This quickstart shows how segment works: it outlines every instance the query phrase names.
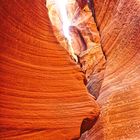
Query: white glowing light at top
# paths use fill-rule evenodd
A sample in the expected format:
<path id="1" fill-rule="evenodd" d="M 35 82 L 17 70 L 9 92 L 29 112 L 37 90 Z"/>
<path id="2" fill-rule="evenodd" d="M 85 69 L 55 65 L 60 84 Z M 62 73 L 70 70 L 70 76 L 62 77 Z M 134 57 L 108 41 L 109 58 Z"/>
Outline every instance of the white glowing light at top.
<path id="1" fill-rule="evenodd" d="M 63 32 L 66 38 L 67 38 L 70 42 L 71 38 L 69 34 L 69 27 L 71 24 L 69 19 L 68 19 L 66 7 L 68 3 L 68 0 L 60 0 L 62 1 L 58 0 L 55 0 L 55 2 L 57 6 L 59 9 L 61 15 L 61 19 L 63 24 Z"/>
<path id="2" fill-rule="evenodd" d="M 67 9 L 66 8 L 69 0 L 60 0 L 62 1 L 58 0 L 55 0 L 55 3 L 57 7 L 60 12 L 62 23 L 63 25 L 62 26 L 64 35 L 67 39 L 69 44 L 69 48 L 72 55 L 76 62 L 78 62 L 78 59 L 74 52 L 74 50 L 71 43 L 71 38 L 69 32 L 69 28 L 71 25 L 71 23 L 69 19 L 68 20 Z"/>

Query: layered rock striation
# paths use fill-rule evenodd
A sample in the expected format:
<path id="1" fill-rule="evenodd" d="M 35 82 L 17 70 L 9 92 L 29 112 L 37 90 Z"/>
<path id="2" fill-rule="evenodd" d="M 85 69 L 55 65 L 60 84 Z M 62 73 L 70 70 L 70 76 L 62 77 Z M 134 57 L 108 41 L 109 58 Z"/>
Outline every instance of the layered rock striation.
<path id="1" fill-rule="evenodd" d="M 0 139 L 5 140 L 30 140 L 34 139 L 41 140 L 59 140 L 72 139 L 91 140 L 140 140 L 140 48 L 140 0 L 94 0 L 94 19 L 91 11 L 87 13 L 88 8 L 87 1 L 77 0 L 76 5 L 69 5 L 70 13 L 72 18 L 75 7 L 79 6 L 79 14 L 77 19 L 70 30 L 72 36 L 78 40 L 80 36 L 79 31 L 84 38 L 86 45 L 85 49 L 81 48 L 83 44 L 79 41 L 77 46 L 74 45 L 75 49 L 80 60 L 81 67 L 72 61 L 69 55 L 68 45 L 63 36 L 51 22 L 47 10 L 45 4 L 45 0 L 25 0 L 27 1 L 19 0 L 0 0 L 0 42 L 1 46 L 0 57 Z M 87 15 L 87 19 L 81 21 L 83 15 Z M 90 36 L 86 31 L 91 28 Z M 87 92 L 85 84 L 90 92 L 92 95 Z M 95 102 L 93 95 L 98 99 Z M 92 18 L 92 22 L 89 22 L 90 17 Z M 83 31 L 81 27 L 86 27 Z M 86 76 L 87 82 L 84 81 Z"/>
<path id="2" fill-rule="evenodd" d="M 50 140 L 61 139 L 59 140 L 68 139 L 74 139 L 80 137 L 80 128 L 83 120 L 87 118 L 89 119 L 93 119 L 97 117 L 99 113 L 99 108 L 92 96 L 89 95 L 83 81 L 84 77 L 78 66 L 77 67 L 68 54 L 59 44 L 54 35 L 48 16 L 47 10 L 45 6 L 45 2 L 41 0 L 33 0 L 35 1 L 27 0 L 25 1 L 21 0 L 17 1 L 1 0 L 0 3 L 0 42 L 1 46 L 0 57 L 0 140 L 29 140 L 38 139 Z"/>
<path id="3" fill-rule="evenodd" d="M 52 24 L 53 30 L 58 41 L 60 42 L 61 46 L 65 48 L 73 58 L 75 54 L 78 58 L 78 64 L 80 64 L 81 68 L 81 69 L 85 75 L 85 84 L 89 92 L 97 99 L 102 82 L 104 74 L 105 67 L 106 61 L 104 54 L 102 50 L 100 40 L 100 36 L 97 25 L 96 24 L 96 19 L 94 16 L 93 6 L 94 5 L 90 6 L 91 2 L 78 0 L 77 1 L 73 0 L 68 0 L 66 6 L 67 17 L 68 17 L 70 23 L 69 28 L 69 33 L 71 40 L 71 45 L 68 44 L 68 41 L 65 36 L 64 30 L 63 28 L 64 24 L 62 19 L 63 15 L 61 12 L 61 8 L 59 7 L 57 2 L 54 0 L 48 0 L 46 4 L 46 5 L 48 9 L 48 13 Z"/>
<path id="4" fill-rule="evenodd" d="M 103 83 L 101 87 L 97 101 L 100 105 L 101 109 L 101 113 L 98 120 L 92 129 L 85 134 L 81 139 L 92 140 L 125 140 L 140 140 L 140 60 L 140 0 L 120 0 L 122 1 L 116 0 L 117 1 L 111 0 L 101 0 L 103 1 L 94 0 L 94 7 L 95 9 L 97 22 L 101 36 L 101 44 L 107 60 L 106 62 L 106 66 Z"/>

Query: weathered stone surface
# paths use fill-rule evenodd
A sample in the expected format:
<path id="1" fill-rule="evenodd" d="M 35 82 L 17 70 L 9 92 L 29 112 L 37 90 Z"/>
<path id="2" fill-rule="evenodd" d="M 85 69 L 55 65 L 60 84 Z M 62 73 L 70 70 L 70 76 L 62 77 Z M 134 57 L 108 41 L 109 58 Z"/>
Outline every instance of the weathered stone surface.
<path id="1" fill-rule="evenodd" d="M 86 1 L 82 1 L 68 0 L 67 9 L 68 17 L 71 22 L 71 25 L 69 29 L 70 34 L 72 43 L 71 43 L 75 54 L 78 56 L 82 71 L 85 73 L 86 83 L 85 83 L 89 92 L 96 98 L 98 97 L 104 74 L 105 66 L 106 61 L 101 48 L 100 40 L 100 36 L 95 23 L 94 18 L 90 9 L 89 8 L 88 4 Z M 57 38 L 63 48 L 64 47 L 71 55 L 71 49 L 69 49 L 68 44 L 65 38 L 62 27 L 63 23 L 61 19 L 61 14 L 55 2 L 55 0 L 48 0 L 47 3 L 47 7 L 49 12 L 49 16 L 51 20 L 52 26 L 53 24 L 53 29 Z"/>
<path id="2" fill-rule="evenodd" d="M 99 119 L 91 130 L 82 136 L 84 140 L 139 140 L 140 138 L 140 60 L 140 0 L 120 0 L 122 1 L 116 0 L 117 1 L 111 0 L 101 0 L 103 1 L 94 0 L 95 6 L 96 16 L 100 31 L 101 35 L 101 43 L 104 51 L 107 58 L 106 68 L 105 72 L 104 79 L 97 102 L 100 104 L 101 109 L 101 113 Z"/>
<path id="3" fill-rule="evenodd" d="M 92 96 L 89 95 L 84 85 L 83 79 L 84 77 L 80 70 L 70 58 L 68 54 L 59 44 L 54 35 L 48 16 L 44 1 L 40 0 L 25 0 L 27 1 L 20 0 L 16 1 L 12 0 L 0 0 L 0 42 L 1 46 L 0 57 L 0 139 L 21 140 L 27 140 L 31 139 L 42 140 L 53 140 L 57 139 L 59 140 L 76 138 L 80 136 L 80 127 L 83 119 L 87 118 L 94 119 L 99 113 L 99 108 Z"/>
<path id="4" fill-rule="evenodd" d="M 80 133 L 80 126 L 84 127 L 81 132 L 85 132 L 81 137 L 81 140 L 140 140 L 140 51 L 140 0 L 94 0 L 97 24 L 101 35 L 101 43 L 94 44 L 93 48 L 88 49 L 79 55 L 83 71 L 85 71 L 88 82 L 88 88 L 93 92 L 94 96 L 98 96 L 97 102 L 99 103 L 101 112 L 99 117 L 89 132 L 84 130 L 90 128 L 91 124 L 87 125 L 83 124 L 81 120 L 88 118 L 92 118 L 87 124 L 96 118 L 99 112 L 98 107 L 93 99 L 86 91 L 83 81 L 84 77 L 81 73 L 79 68 L 73 63 L 65 50 L 61 46 L 53 33 L 53 28 L 49 20 L 44 0 L 25 0 L 27 1 L 20 0 L 16 1 L 8 0 L 0 0 L 0 44 L 1 44 L 0 59 L 0 139 L 19 140 L 30 140 L 34 139 L 41 140 L 56 140 L 71 139 L 79 137 Z M 81 9 L 88 5 L 80 3 Z M 103 78 L 103 84 L 96 84 Z M 62 36 L 64 43 L 63 47 L 67 46 Z M 74 35 L 77 30 L 72 30 Z M 83 30 L 83 36 L 86 36 Z M 94 60 L 95 55 L 97 59 Z M 87 21 L 85 25 L 87 27 Z M 104 56 L 102 52 L 103 48 Z M 106 58 L 105 62 L 104 54 Z"/>

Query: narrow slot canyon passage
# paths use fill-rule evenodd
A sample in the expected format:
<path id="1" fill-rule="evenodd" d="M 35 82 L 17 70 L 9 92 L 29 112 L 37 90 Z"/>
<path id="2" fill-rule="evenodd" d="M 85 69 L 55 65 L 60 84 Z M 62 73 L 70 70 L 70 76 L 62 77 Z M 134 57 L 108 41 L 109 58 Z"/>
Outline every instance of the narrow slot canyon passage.
<path id="1" fill-rule="evenodd" d="M 51 23 L 52 24 L 54 33 L 61 46 L 62 47 L 66 49 L 71 57 L 76 63 L 75 64 L 80 67 L 80 68 L 84 75 L 84 81 L 83 81 L 87 89 L 96 101 L 97 100 L 102 82 L 105 68 L 105 64 L 106 62 L 105 57 L 102 51 L 99 32 L 96 21 L 95 14 L 93 1 L 83 1 L 67 0 L 63 0 L 60 4 L 60 1 L 54 0 L 47 0 L 46 5 Z M 87 118 L 83 118 L 80 129 L 80 136 L 86 131 L 91 129 L 96 122 L 98 117 L 98 116 L 95 118 L 91 119 Z M 93 78 L 94 75 L 96 75 L 96 78 Z M 90 61 L 88 60 L 91 59 Z"/>
<path id="2" fill-rule="evenodd" d="M 93 1 L 90 0 L 88 1 L 63 0 L 61 4 L 58 0 L 47 0 L 46 4 L 47 10 L 48 8 L 48 13 L 53 29 L 55 35 L 61 46 L 66 49 L 69 54 L 71 57 L 76 63 L 84 74 L 85 75 L 84 82 L 89 92 L 96 99 L 98 97 L 103 78 L 104 74 L 106 60 L 101 46 L 100 37 L 99 31 L 97 26 L 95 14 Z"/>
<path id="3" fill-rule="evenodd" d="M 59 0 L 0 0 L 0 139 L 4 140 L 94 140 L 140 140 L 140 45 L 140 0 Z"/>

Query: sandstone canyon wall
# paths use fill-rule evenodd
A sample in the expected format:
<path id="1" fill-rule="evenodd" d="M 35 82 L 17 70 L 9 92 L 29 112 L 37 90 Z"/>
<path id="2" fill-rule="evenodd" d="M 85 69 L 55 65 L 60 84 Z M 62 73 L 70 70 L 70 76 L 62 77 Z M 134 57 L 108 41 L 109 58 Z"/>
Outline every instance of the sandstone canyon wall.
<path id="1" fill-rule="evenodd" d="M 39 140 L 56 140 L 77 139 L 80 135 L 80 128 L 83 120 L 87 118 L 98 119 L 90 130 L 82 134 L 81 139 L 92 140 L 140 140 L 140 61 L 140 0 L 94 0 L 95 15 L 101 38 L 101 46 L 106 59 L 105 68 L 101 65 L 97 65 L 98 74 L 93 72 L 90 87 L 94 90 L 98 82 L 93 81 L 101 75 L 101 79 L 104 77 L 99 94 L 96 102 L 93 98 L 87 91 L 83 81 L 84 76 L 80 69 L 70 58 L 68 53 L 61 47 L 53 33 L 52 25 L 49 20 L 44 0 L 0 0 L 0 46 L 1 44 L 0 58 L 0 139 L 7 140 L 30 140 L 34 139 Z M 100 107 L 100 116 L 99 111 L 98 103 Z M 93 57 L 88 57 L 89 61 Z"/>
<path id="2" fill-rule="evenodd" d="M 101 36 L 101 42 L 104 53 L 106 56 L 107 60 L 103 83 L 97 101 L 100 105 L 101 109 L 101 113 L 98 120 L 92 129 L 83 136 L 83 139 L 90 140 L 98 140 L 102 139 L 109 140 L 140 140 L 140 0 L 105 0 L 97 1 L 99 0 L 94 0 L 94 4 L 96 13 L 97 22 Z"/>
<path id="3" fill-rule="evenodd" d="M 73 59 L 75 59 L 76 63 L 80 65 L 81 69 L 85 75 L 85 84 L 89 92 L 97 99 L 103 79 L 106 61 L 101 46 L 100 37 L 99 33 L 98 28 L 96 25 L 94 14 L 94 11 L 92 11 L 89 5 L 89 2 L 81 0 L 66 0 L 67 2 L 65 6 L 67 10 L 66 11 L 67 18 L 63 22 L 63 18 L 64 14 L 63 14 L 60 9 L 63 8 L 54 0 L 48 0 L 46 4 L 46 6 L 48 10 L 48 14 L 51 21 L 54 33 L 61 46 L 67 50 Z M 68 30 L 66 29 L 68 28 L 70 39 L 67 39 L 66 35 L 64 30 Z M 64 25 L 65 25 L 67 21 L 69 24 L 64 29 Z"/>
<path id="4" fill-rule="evenodd" d="M 80 136 L 80 127 L 83 120 L 87 118 L 91 118 L 94 119 L 99 113 L 99 108 L 92 97 L 87 91 L 83 81 L 84 77 L 78 66 L 71 60 L 67 52 L 60 46 L 53 33 L 51 25 L 47 14 L 47 10 L 45 6 L 45 1 L 39 0 L 33 0 L 35 1 L 28 0 L 22 1 L 24 0 L 0 0 L 0 43 L 1 47 L 0 54 L 0 122 L 0 139 L 21 140 L 35 139 L 50 140 L 60 139 L 58 140 L 73 139 Z"/>

